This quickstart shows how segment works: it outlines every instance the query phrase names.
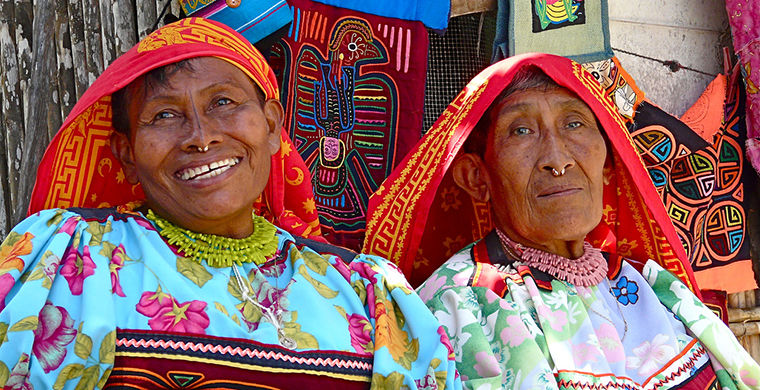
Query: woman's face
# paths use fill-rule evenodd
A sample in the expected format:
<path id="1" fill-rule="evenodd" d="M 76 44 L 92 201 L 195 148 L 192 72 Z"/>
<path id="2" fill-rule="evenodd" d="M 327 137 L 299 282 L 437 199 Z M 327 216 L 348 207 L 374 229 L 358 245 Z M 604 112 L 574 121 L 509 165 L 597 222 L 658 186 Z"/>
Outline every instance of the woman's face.
<path id="1" fill-rule="evenodd" d="M 139 81 L 129 92 L 128 114 L 130 123 L 130 138 L 116 133 L 113 140 L 115 154 L 121 159 L 128 180 L 141 183 L 147 199 L 147 204 L 159 214 L 179 225 L 194 231 L 232 236 L 242 236 L 252 233 L 251 215 L 253 203 L 265 188 L 269 174 L 271 155 L 278 150 L 283 109 L 277 100 L 262 101 L 261 93 L 250 78 L 237 67 L 223 60 L 210 57 L 191 59 L 188 67 L 167 70 L 165 84 L 147 86 Z"/>
<path id="2" fill-rule="evenodd" d="M 589 107 L 568 90 L 560 87 L 516 91 L 497 104 L 491 113 L 492 120 L 484 159 L 489 178 L 489 195 L 497 223 L 512 238 L 525 244 L 567 256 L 567 243 L 582 240 L 599 222 L 602 216 L 603 170 L 607 152 L 605 142 L 599 130 L 595 116 Z M 561 173 L 564 168 L 564 175 L 554 176 L 552 168 Z"/>

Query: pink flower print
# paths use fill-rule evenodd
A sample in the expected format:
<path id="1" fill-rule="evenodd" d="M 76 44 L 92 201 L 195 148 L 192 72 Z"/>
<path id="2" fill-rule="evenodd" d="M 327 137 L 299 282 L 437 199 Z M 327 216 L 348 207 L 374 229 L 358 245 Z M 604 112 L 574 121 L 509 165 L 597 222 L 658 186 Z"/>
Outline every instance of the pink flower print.
<path id="1" fill-rule="evenodd" d="M 572 346 L 572 354 L 574 360 L 578 366 L 583 366 L 589 362 L 593 362 L 597 361 L 598 349 L 593 346 L 586 343 L 577 343 Z"/>
<path id="2" fill-rule="evenodd" d="M 205 334 L 205 330 L 210 323 L 209 318 L 205 311 L 207 303 L 199 301 L 192 301 L 181 303 L 177 302 L 174 298 L 167 294 L 160 291 L 154 292 L 144 292 L 136 307 L 137 311 L 146 316 L 152 318 L 147 322 L 152 330 L 166 331 L 184 333 Z"/>
<path id="3" fill-rule="evenodd" d="M 333 266 L 340 274 L 344 279 L 350 283 L 351 279 L 351 271 L 346 264 L 341 258 L 337 256 L 333 256 L 330 262 Z"/>
<path id="4" fill-rule="evenodd" d="M 55 276 L 59 266 L 60 266 L 60 258 L 54 255 L 52 255 L 42 260 L 44 261 L 43 272 L 51 284 Z"/>
<path id="5" fill-rule="evenodd" d="M 15 283 L 15 279 L 9 274 L 3 274 L 0 278 L 0 311 L 5 308 L 5 299 L 11 289 Z"/>
<path id="6" fill-rule="evenodd" d="M 58 368 L 63 361 L 67 353 L 66 346 L 74 340 L 77 332 L 73 327 L 74 321 L 66 310 L 62 307 L 54 305 L 48 301 L 41 310 L 38 319 L 38 326 L 34 331 L 34 343 L 32 349 L 33 354 L 37 358 L 46 374 Z"/>
<path id="7" fill-rule="evenodd" d="M 626 367 L 630 369 L 637 369 L 638 374 L 643 377 L 648 377 L 672 358 L 676 355 L 673 347 L 667 344 L 669 337 L 663 334 L 657 334 L 651 342 L 646 341 L 639 346 L 633 349 L 634 356 L 627 357 Z"/>
<path id="8" fill-rule="evenodd" d="M 141 296 L 141 298 L 136 307 L 137 312 L 148 317 L 154 317 L 162 308 L 171 306 L 173 299 L 169 294 L 163 293 L 159 287 L 156 292 L 144 292 Z"/>
<path id="9" fill-rule="evenodd" d="M 419 290 L 418 295 L 423 301 L 427 301 L 431 299 L 441 288 L 445 284 L 446 280 L 446 276 L 441 276 L 437 277 L 434 275 L 424 283 L 424 286 Z"/>
<path id="10" fill-rule="evenodd" d="M 537 307 L 537 312 L 539 316 L 543 318 L 542 322 L 547 321 L 553 330 L 560 333 L 568 322 L 567 315 L 568 314 L 561 310 L 553 311 L 545 305 L 541 305 Z"/>
<path id="11" fill-rule="evenodd" d="M 32 384 L 28 382 L 28 378 L 29 372 L 28 368 L 29 362 L 29 355 L 25 353 L 22 353 L 19 360 L 13 368 L 5 385 L 4 389 L 17 390 L 33 390 L 34 388 Z"/>
<path id="12" fill-rule="evenodd" d="M 373 284 L 378 284 L 377 272 L 374 271 L 369 264 L 362 262 L 351 262 L 349 265 L 350 269 L 358 273 L 359 275 L 368 280 Z"/>
<path id="13" fill-rule="evenodd" d="M 366 317 L 356 314 L 347 315 L 346 316 L 348 322 L 350 335 L 351 335 L 351 344 L 357 353 L 367 356 L 372 356 L 374 348 L 371 336 L 372 329 L 372 325 Z"/>
<path id="14" fill-rule="evenodd" d="M 450 360 L 454 360 L 455 357 L 453 348 L 443 326 L 439 326 L 437 330 L 438 334 L 439 334 L 441 343 L 447 348 L 449 361 Z"/>
<path id="15" fill-rule="evenodd" d="M 85 246 L 81 256 L 76 248 L 70 247 L 64 255 L 63 261 L 63 265 L 60 272 L 66 279 L 69 285 L 72 295 L 81 295 L 83 288 L 83 283 L 86 278 L 94 274 L 95 265 L 90 256 L 89 246 Z"/>
<path id="16" fill-rule="evenodd" d="M 73 235 L 76 227 L 79 221 L 79 218 L 74 217 L 72 218 L 67 218 L 64 222 L 62 226 L 58 229 L 57 233 L 64 233 L 68 235 Z"/>
<path id="17" fill-rule="evenodd" d="M 119 275 L 119 270 L 123 268 L 126 256 L 125 250 L 122 243 L 113 250 L 109 265 L 112 288 L 112 293 L 122 297 L 126 297 L 120 284 Z"/>
<path id="18" fill-rule="evenodd" d="M 746 369 L 742 369 L 739 373 L 742 382 L 747 385 L 752 386 L 757 386 L 758 382 L 757 378 L 752 377 L 752 373 Z"/>
<path id="19" fill-rule="evenodd" d="M 507 326 L 501 331 L 500 336 L 503 344 L 513 348 L 523 343 L 524 340 L 530 337 L 530 335 L 525 325 L 518 315 L 511 315 L 506 318 Z"/>
<path id="20" fill-rule="evenodd" d="M 613 363 L 623 361 L 625 355 L 623 347 L 616 329 L 612 324 L 607 323 L 603 323 L 595 332 L 599 342 L 599 345 L 603 352 L 607 361 Z"/>
<path id="21" fill-rule="evenodd" d="M 493 355 L 488 352 L 484 351 L 480 351 L 475 354 L 475 359 L 477 363 L 473 367 L 480 377 L 486 378 L 495 376 L 500 375 L 500 370 L 499 365 L 497 361 Z"/>

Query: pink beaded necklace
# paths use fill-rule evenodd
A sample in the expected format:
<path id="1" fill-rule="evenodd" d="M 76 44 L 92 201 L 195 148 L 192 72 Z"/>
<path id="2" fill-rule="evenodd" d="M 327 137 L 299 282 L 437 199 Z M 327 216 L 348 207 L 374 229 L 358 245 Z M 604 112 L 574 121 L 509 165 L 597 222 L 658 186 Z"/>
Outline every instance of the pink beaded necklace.
<path id="1" fill-rule="evenodd" d="M 570 259 L 548 252 L 523 245 L 512 240 L 497 227 L 496 231 L 503 247 L 508 253 L 525 264 L 547 273 L 560 280 L 565 281 L 577 286 L 589 287 L 600 283 L 607 277 L 608 265 L 600 250 L 591 246 L 588 242 L 584 242 L 584 252 L 582 256 L 576 259 Z"/>

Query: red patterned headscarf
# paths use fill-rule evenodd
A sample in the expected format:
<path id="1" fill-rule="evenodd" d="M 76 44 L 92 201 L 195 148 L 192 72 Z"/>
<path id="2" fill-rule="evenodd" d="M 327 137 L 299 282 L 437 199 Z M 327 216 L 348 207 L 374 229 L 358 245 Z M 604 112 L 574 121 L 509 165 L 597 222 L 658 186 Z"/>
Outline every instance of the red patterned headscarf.
<path id="1" fill-rule="evenodd" d="M 262 56 L 245 38 L 223 24 L 200 18 L 188 18 L 165 26 L 150 34 L 126 53 L 113 62 L 81 97 L 48 147 L 40 164 L 28 213 L 51 208 L 90 207 L 100 208 L 114 206 L 145 199 L 140 185 L 132 185 L 126 181 L 121 165 L 112 153 L 109 143 L 112 127 L 111 95 L 150 70 L 191 58 L 210 56 L 226 60 L 246 73 L 262 90 L 266 99 L 279 99 L 276 79 L 272 71 Z M 308 170 L 286 133 L 282 129 L 280 150 L 272 156 L 270 174 L 266 189 L 255 205 L 258 214 L 263 215 L 278 226 L 296 235 L 315 238 L 321 234 Z"/>
<path id="2" fill-rule="evenodd" d="M 487 109 L 520 69 L 527 66 L 538 67 L 558 84 L 573 92 L 592 109 L 611 145 L 609 162 L 604 171 L 604 205 L 602 222 L 586 237 L 591 244 L 605 251 L 624 256 L 640 269 L 648 259 L 653 259 L 680 277 L 692 290 L 696 290 L 693 274 L 682 245 L 625 127 L 624 121 L 598 81 L 580 65 L 566 58 L 545 54 L 526 54 L 504 60 L 491 66 L 475 77 L 449 106 L 439 119 L 370 199 L 364 252 L 386 257 L 397 263 L 413 285 L 418 285 L 449 257 L 469 243 L 481 238 L 493 228 L 489 204 L 476 202 L 455 184 L 448 169 L 458 154 L 463 144 Z"/>

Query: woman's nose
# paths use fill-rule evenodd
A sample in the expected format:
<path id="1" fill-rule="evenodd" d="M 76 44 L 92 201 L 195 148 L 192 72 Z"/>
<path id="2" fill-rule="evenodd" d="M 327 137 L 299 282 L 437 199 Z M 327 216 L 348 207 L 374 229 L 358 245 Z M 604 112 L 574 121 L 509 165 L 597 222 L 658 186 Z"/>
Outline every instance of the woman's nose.
<path id="1" fill-rule="evenodd" d="M 567 171 L 575 165 L 573 157 L 569 150 L 567 143 L 559 133 L 555 131 L 550 131 L 543 137 L 543 141 L 539 152 L 541 155 L 539 158 L 539 163 L 542 170 L 547 172 L 556 177 L 564 175 Z"/>
<path id="2" fill-rule="evenodd" d="M 205 113 L 199 110 L 195 109 L 187 117 L 188 134 L 183 145 L 183 150 L 190 152 L 204 152 L 209 150 L 212 145 L 222 142 L 222 135 L 221 131 L 215 123 L 209 119 Z"/>

